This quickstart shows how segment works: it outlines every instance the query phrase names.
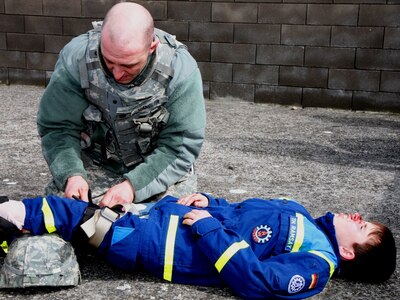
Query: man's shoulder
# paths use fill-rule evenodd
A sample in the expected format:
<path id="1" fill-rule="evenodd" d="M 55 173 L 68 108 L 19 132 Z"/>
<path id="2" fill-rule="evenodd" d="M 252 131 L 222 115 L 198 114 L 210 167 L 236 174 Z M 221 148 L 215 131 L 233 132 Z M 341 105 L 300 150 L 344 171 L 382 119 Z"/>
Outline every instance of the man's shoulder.
<path id="1" fill-rule="evenodd" d="M 73 38 L 68 44 L 65 45 L 60 54 L 61 58 L 63 59 L 65 64 L 68 66 L 73 66 L 76 64 L 84 57 L 88 43 L 88 34 L 86 33 Z"/>

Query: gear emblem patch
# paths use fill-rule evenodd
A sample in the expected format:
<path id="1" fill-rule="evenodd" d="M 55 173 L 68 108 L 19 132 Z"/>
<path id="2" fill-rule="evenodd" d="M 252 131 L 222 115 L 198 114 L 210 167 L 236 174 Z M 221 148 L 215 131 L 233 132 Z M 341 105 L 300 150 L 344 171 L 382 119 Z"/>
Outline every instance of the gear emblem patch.
<path id="1" fill-rule="evenodd" d="M 252 233 L 252 237 L 255 242 L 259 243 L 263 243 L 268 242 L 271 238 L 273 233 L 271 228 L 267 225 L 260 225 L 253 229 Z"/>
<path id="2" fill-rule="evenodd" d="M 294 275 L 291 279 L 288 286 L 288 293 L 292 294 L 296 293 L 300 291 L 304 288 L 305 284 L 305 279 L 300 275 Z"/>

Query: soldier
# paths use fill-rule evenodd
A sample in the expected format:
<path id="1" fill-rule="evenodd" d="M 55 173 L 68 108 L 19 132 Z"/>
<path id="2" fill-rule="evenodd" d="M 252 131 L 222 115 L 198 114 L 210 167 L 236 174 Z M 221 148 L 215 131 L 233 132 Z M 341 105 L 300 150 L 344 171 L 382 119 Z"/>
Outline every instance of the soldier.
<path id="1" fill-rule="evenodd" d="M 291 200 L 272 199 L 268 201 L 254 198 L 238 203 L 231 204 L 226 201 L 203 194 L 194 194 L 178 199 L 168 195 L 155 204 L 146 215 L 140 212 L 140 204 L 126 204 L 111 208 L 98 206 L 82 201 L 53 196 L 15 201 L 10 200 L 0 204 L 0 229 L 4 228 L 0 237 L 9 242 L 21 230 L 30 232 L 35 235 L 56 232 L 66 240 L 76 238 L 79 231 L 100 255 L 104 255 L 111 264 L 128 271 L 133 271 L 138 264 L 151 274 L 171 282 L 211 286 L 227 285 L 241 297 L 255 299 L 301 299 L 312 296 L 322 291 L 331 277 L 336 275 L 353 280 L 372 282 L 381 282 L 389 278 L 395 269 L 396 259 L 395 241 L 390 230 L 380 223 L 364 221 L 359 214 L 338 214 L 328 213 L 315 219 L 299 204 Z"/>
<path id="2" fill-rule="evenodd" d="M 134 3 L 119 3 L 112 7 L 103 22 L 95 22 L 94 29 L 71 40 L 61 52 L 50 81 L 40 102 L 37 119 L 43 154 L 48 164 L 53 178 L 45 190 L 45 195 L 54 194 L 71 198 L 76 197 L 87 201 L 89 188 L 99 197 L 101 205 L 113 206 L 117 204 L 155 200 L 166 193 L 180 196 L 196 191 L 197 180 L 194 171 L 194 163 L 199 154 L 204 139 L 205 123 L 205 112 L 201 76 L 197 64 L 188 52 L 185 46 L 168 33 L 154 28 L 152 16 L 144 7 Z"/>

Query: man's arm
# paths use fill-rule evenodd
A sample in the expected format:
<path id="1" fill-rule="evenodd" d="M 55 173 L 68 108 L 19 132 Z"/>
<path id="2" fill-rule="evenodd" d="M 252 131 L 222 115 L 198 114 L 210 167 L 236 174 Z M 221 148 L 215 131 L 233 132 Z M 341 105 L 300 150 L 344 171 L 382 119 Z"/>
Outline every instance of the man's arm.
<path id="1" fill-rule="evenodd" d="M 255 255 L 251 247 L 244 239 L 234 232 L 223 227 L 219 221 L 212 217 L 205 211 L 199 211 L 193 210 L 184 216 L 184 224 L 191 225 L 193 234 L 199 237 L 197 242 L 202 251 L 211 261 L 227 285 L 243 298 L 303 299 L 321 292 L 330 278 L 328 263 L 318 256 L 308 252 L 285 253 L 262 260 Z"/>
<path id="2" fill-rule="evenodd" d="M 86 178 L 86 172 L 81 161 L 80 150 L 80 134 L 83 129 L 84 125 L 81 118 L 83 110 L 88 106 L 83 91 L 80 86 L 77 65 L 77 60 L 84 55 L 84 48 L 83 46 L 85 37 L 84 35 L 74 39 L 65 48 L 61 53 L 50 81 L 42 97 L 39 107 L 37 118 L 38 131 L 41 138 L 42 149 L 44 157 L 48 164 L 58 189 L 63 190 L 69 177 L 76 175 Z M 68 54 L 76 50 L 75 54 Z"/>
<path id="3" fill-rule="evenodd" d="M 163 192 L 185 175 L 198 157 L 204 139 L 205 129 L 205 110 L 202 89 L 202 84 L 199 70 L 195 69 L 188 77 L 177 86 L 171 95 L 166 108 L 170 111 L 170 116 L 167 126 L 161 131 L 156 148 L 150 155 L 145 158 L 144 162 L 123 176 L 130 181 L 135 190 L 135 202 L 140 202 L 156 194 Z"/>

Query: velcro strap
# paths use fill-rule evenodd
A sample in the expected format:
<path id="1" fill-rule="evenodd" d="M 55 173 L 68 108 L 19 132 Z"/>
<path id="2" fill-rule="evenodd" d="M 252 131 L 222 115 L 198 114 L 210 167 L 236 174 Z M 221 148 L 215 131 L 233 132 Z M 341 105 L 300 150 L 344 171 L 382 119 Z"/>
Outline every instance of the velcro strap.
<path id="1" fill-rule="evenodd" d="M 107 207 L 101 209 L 96 211 L 92 218 L 91 218 L 81 225 L 82 230 L 84 231 L 89 238 L 89 244 L 95 247 L 99 247 L 104 238 L 104 237 L 111 227 L 113 223 L 120 217 L 120 214 L 114 211 Z"/>

